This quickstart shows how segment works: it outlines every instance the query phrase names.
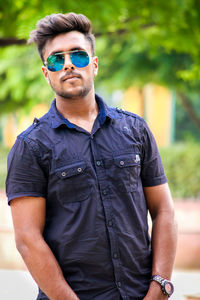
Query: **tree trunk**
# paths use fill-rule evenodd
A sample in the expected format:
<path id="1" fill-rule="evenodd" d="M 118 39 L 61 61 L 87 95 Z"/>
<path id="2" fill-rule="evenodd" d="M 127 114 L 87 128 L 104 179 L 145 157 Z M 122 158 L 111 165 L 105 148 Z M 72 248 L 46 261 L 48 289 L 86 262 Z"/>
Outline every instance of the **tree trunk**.
<path id="1" fill-rule="evenodd" d="M 191 120 L 193 122 L 197 128 L 200 133 L 200 118 L 198 114 L 196 112 L 188 97 L 184 94 L 180 92 L 177 92 L 177 94 L 179 97 L 181 101 L 183 106 Z"/>

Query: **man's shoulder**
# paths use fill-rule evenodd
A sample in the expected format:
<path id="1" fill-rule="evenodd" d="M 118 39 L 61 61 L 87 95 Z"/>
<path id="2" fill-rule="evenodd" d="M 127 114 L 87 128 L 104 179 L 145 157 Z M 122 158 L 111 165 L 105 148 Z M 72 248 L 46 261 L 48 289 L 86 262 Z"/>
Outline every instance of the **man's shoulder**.
<path id="1" fill-rule="evenodd" d="M 49 115 L 47 112 L 46 114 L 39 118 L 37 118 L 35 117 L 32 124 L 26 129 L 22 132 L 20 133 L 18 137 L 23 139 L 35 137 L 33 136 L 37 135 L 39 137 L 40 134 L 44 131 L 48 130 L 49 126 L 50 128 L 49 119 Z"/>
<path id="2" fill-rule="evenodd" d="M 121 118 L 122 116 L 127 117 L 133 117 L 131 118 L 140 121 L 141 123 L 144 122 L 144 119 L 138 115 L 131 112 L 118 107 L 113 107 L 106 103 L 101 97 L 96 94 L 95 94 L 97 101 L 101 104 L 103 103 L 104 108 L 108 116 L 115 119 Z"/>
<path id="3" fill-rule="evenodd" d="M 124 118 L 126 121 L 130 123 L 131 121 L 132 126 L 139 129 L 139 132 L 144 127 L 146 123 L 144 119 L 140 116 L 132 112 L 116 107 L 118 108 L 115 108 L 116 113 L 118 114 L 120 118 Z"/>
<path id="4" fill-rule="evenodd" d="M 120 113 L 124 115 L 133 117 L 133 118 L 138 120 L 142 122 L 144 122 L 144 119 L 138 115 L 132 112 L 125 110 L 121 108 L 116 107 L 115 110 L 118 111 L 116 112 L 120 114 Z"/>

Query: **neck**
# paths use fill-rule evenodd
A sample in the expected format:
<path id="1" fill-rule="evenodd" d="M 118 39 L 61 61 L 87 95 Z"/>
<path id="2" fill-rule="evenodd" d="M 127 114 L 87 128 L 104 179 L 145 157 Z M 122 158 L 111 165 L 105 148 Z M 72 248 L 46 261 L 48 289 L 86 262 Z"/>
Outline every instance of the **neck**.
<path id="1" fill-rule="evenodd" d="M 67 119 L 72 123 L 73 123 L 85 129 L 90 132 L 91 132 L 93 124 L 97 116 L 98 112 L 98 106 L 96 102 L 95 97 L 94 90 L 88 93 L 85 97 L 80 97 L 68 99 L 60 97 L 61 96 L 56 95 L 56 106 L 58 111 Z"/>

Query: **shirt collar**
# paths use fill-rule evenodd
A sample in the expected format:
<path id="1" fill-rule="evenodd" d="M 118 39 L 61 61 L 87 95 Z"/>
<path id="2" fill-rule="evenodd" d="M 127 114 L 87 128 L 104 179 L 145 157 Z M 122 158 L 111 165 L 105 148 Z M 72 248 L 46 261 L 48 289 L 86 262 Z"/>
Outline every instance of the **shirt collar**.
<path id="1" fill-rule="evenodd" d="M 96 94 L 95 93 L 95 98 L 99 108 L 99 112 L 97 117 L 99 120 L 101 125 L 103 125 L 105 122 L 107 118 L 112 119 L 116 119 L 118 118 L 118 114 L 116 113 L 115 109 L 110 108 L 103 100 L 101 97 Z M 56 107 L 56 100 L 55 98 L 52 102 L 49 112 L 50 117 L 51 121 L 51 127 L 53 128 L 57 128 L 63 125 L 67 126 L 69 128 L 75 128 L 75 125 L 68 120 L 64 118 L 62 114 L 58 112 L 57 108 Z"/>

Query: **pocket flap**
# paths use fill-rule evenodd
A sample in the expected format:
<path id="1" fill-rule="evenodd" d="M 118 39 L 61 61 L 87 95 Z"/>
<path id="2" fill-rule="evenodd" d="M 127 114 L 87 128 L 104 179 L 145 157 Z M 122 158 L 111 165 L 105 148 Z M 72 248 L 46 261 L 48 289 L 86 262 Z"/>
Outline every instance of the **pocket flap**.
<path id="1" fill-rule="evenodd" d="M 68 165 L 65 166 L 56 170 L 56 174 L 62 179 L 68 178 L 74 176 L 81 174 L 86 168 L 86 163 L 83 161 L 79 161 L 81 162 L 76 162 L 72 164 Z"/>
<path id="2" fill-rule="evenodd" d="M 124 155 L 119 155 L 121 156 L 114 157 L 114 161 L 117 166 L 122 168 L 124 167 L 128 167 L 138 165 L 140 165 L 140 156 L 141 155 L 137 154 L 132 153 L 134 154 Z"/>

